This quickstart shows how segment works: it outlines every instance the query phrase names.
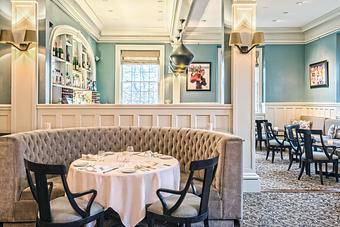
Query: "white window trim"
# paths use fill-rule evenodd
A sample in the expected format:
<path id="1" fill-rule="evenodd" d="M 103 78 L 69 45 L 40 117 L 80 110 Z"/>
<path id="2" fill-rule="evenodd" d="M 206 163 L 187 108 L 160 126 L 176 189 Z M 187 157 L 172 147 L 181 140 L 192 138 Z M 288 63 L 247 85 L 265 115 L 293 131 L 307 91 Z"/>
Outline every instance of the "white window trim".
<path id="1" fill-rule="evenodd" d="M 156 50 L 160 51 L 160 77 L 159 98 L 159 103 L 156 104 L 163 104 L 164 102 L 164 50 L 165 52 L 164 47 L 163 45 L 116 45 L 115 54 L 115 104 L 121 104 L 121 61 L 120 63 L 121 55 L 121 51 L 124 50 Z"/>

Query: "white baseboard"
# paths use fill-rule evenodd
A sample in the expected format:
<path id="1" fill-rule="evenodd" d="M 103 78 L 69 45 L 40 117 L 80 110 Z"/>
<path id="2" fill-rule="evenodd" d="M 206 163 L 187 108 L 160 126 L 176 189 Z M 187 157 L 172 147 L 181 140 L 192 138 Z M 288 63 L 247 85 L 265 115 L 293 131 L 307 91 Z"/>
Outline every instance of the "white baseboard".
<path id="1" fill-rule="evenodd" d="M 243 192 L 260 192 L 261 188 L 260 181 L 260 176 L 255 173 L 243 173 Z"/>

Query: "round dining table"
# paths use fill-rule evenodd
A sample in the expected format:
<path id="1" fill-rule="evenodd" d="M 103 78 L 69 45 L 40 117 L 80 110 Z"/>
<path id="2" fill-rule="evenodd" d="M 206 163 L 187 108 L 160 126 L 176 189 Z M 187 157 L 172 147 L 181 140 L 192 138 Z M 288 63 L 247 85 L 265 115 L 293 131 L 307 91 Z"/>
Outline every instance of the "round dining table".
<path id="1" fill-rule="evenodd" d="M 70 166 L 67 177 L 68 184 L 72 192 L 79 192 L 94 189 L 98 192 L 95 200 L 105 208 L 111 207 L 119 214 L 123 224 L 128 227 L 133 227 L 145 218 L 146 211 L 145 206 L 158 200 L 156 192 L 160 188 L 165 188 L 178 190 L 180 185 L 180 166 L 178 160 L 170 156 L 141 152 L 106 152 L 102 154 L 75 160 Z"/>

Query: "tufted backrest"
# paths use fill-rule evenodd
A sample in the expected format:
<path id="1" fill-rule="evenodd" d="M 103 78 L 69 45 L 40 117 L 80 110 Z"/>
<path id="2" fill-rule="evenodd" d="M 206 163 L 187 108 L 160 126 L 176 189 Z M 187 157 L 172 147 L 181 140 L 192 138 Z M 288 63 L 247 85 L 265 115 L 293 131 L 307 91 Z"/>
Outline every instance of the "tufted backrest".
<path id="1" fill-rule="evenodd" d="M 17 201 L 23 188 L 27 186 L 23 164 L 24 158 L 34 162 L 50 164 L 63 164 L 68 167 L 73 161 L 81 157 L 82 154 L 97 154 L 98 150 L 113 151 L 122 151 L 128 146 L 133 146 L 135 151 L 143 151 L 150 150 L 175 157 L 180 163 L 181 171 L 185 172 L 189 171 L 190 162 L 194 160 L 207 159 L 219 155 L 220 159 L 213 186 L 222 194 L 221 187 L 222 187 L 226 156 L 226 143 L 229 141 L 237 141 L 240 148 L 242 143 L 240 138 L 227 134 L 202 130 L 170 128 L 153 128 L 131 127 L 105 127 L 101 128 L 81 128 L 46 130 L 40 130 L 10 135 L 0 138 L 0 145 L 3 144 L 0 152 L 0 156 L 6 156 L 8 161 L 5 167 L 0 167 L 0 171 L 4 172 L 4 168 L 11 169 L 9 175 L 11 179 L 14 179 L 13 188 L 17 189 L 14 198 Z M 0 181 L 2 181 L 3 176 L 0 175 Z"/>

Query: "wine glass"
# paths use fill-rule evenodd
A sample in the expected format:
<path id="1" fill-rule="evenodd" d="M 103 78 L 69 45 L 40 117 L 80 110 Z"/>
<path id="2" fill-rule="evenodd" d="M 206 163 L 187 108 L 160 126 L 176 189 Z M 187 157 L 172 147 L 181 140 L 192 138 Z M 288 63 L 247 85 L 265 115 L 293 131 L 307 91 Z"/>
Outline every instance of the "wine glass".
<path id="1" fill-rule="evenodd" d="M 127 150 L 126 148 L 127 152 L 134 152 L 134 150 L 133 146 L 127 146 Z"/>

